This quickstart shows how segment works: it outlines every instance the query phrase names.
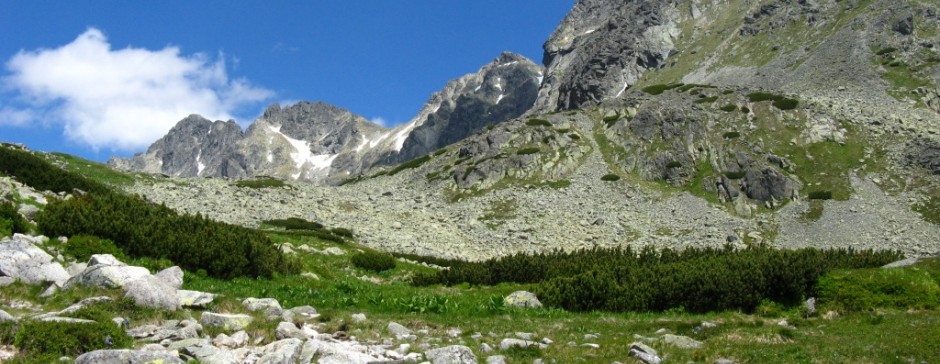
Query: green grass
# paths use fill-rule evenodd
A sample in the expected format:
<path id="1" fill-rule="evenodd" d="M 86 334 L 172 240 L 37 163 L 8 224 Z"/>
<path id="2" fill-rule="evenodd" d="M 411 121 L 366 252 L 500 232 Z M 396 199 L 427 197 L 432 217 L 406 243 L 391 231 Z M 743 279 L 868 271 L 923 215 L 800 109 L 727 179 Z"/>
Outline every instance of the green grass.
<path id="1" fill-rule="evenodd" d="M 717 101 L 719 97 L 717 96 L 712 96 L 710 97 L 706 97 L 695 100 L 694 103 L 696 104 L 711 103 Z"/>
<path id="2" fill-rule="evenodd" d="M 286 184 L 284 181 L 271 177 L 260 176 L 253 179 L 247 179 L 238 181 L 234 184 L 238 187 L 249 188 L 253 189 L 274 188 L 278 188 L 286 186 Z"/>
<path id="3" fill-rule="evenodd" d="M 504 224 L 508 220 L 516 218 L 518 211 L 518 203 L 513 199 L 509 199 L 505 200 L 497 200 L 489 202 L 488 206 L 484 210 L 482 215 L 477 219 L 482 222 L 490 229 L 495 229 Z"/>
<path id="4" fill-rule="evenodd" d="M 79 174 L 96 181 L 115 186 L 124 186 L 131 185 L 136 181 L 132 175 L 114 170 L 106 165 L 88 160 L 75 156 L 63 153 L 54 152 L 49 154 L 54 157 L 49 159 L 53 160 L 64 161 L 66 169 L 71 172 Z"/>
<path id="5" fill-rule="evenodd" d="M 648 94 L 653 95 L 659 95 L 665 92 L 665 91 L 677 88 L 684 85 L 680 83 L 675 83 L 673 84 L 660 84 L 648 86 L 643 88 L 642 91 Z"/>
<path id="6" fill-rule="evenodd" d="M 732 112 L 737 111 L 737 106 L 733 104 L 729 104 L 721 107 L 719 109 L 726 112 Z"/>
<path id="7" fill-rule="evenodd" d="M 426 155 L 401 164 L 389 170 L 387 174 L 391 176 L 395 175 L 405 170 L 410 169 L 418 168 L 425 163 L 431 160 L 431 155 Z"/>
<path id="8" fill-rule="evenodd" d="M 621 177 L 619 175 L 615 174 L 607 174 L 601 177 L 602 182 L 603 181 L 615 181 L 620 180 Z"/>
<path id="9" fill-rule="evenodd" d="M 940 196 L 934 195 L 935 196 L 930 196 L 923 202 L 914 205 L 912 209 L 920 214 L 925 221 L 940 225 Z"/>
<path id="10" fill-rule="evenodd" d="M 530 126 L 534 126 L 551 127 L 552 125 L 549 121 L 544 119 L 533 118 L 526 121 L 526 125 Z"/>
<path id="11" fill-rule="evenodd" d="M 878 268 L 835 271 L 819 281 L 820 301 L 842 311 L 865 312 L 875 308 L 918 309 L 935 309 L 940 307 L 940 260 L 930 259 L 912 266 L 886 269 Z"/>
<path id="12" fill-rule="evenodd" d="M 526 155 L 535 154 L 540 152 L 540 149 L 537 147 L 526 147 L 528 148 L 523 148 L 518 150 L 516 153 L 518 155 Z"/>

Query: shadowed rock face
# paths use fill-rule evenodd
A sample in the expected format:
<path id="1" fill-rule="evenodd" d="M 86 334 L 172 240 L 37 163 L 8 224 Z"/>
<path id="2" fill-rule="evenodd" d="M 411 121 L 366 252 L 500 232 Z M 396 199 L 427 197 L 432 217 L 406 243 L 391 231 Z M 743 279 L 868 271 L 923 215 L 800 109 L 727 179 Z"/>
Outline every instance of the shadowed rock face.
<path id="1" fill-rule="evenodd" d="M 396 164 L 427 154 L 442 147 L 459 141 L 491 124 L 495 124 L 522 115 L 535 103 L 543 69 L 524 57 L 510 53 L 504 53 L 477 72 L 449 82 L 442 90 L 434 94 L 414 119 L 396 128 L 383 128 L 345 109 L 319 102 L 300 102 L 287 107 L 273 105 L 243 133 L 235 122 L 210 121 L 194 114 L 182 120 L 144 153 L 129 159 L 113 158 L 108 164 L 121 169 L 186 177 L 223 177 L 244 178 L 262 175 L 288 179 L 315 181 L 336 180 L 359 174 L 373 166 Z"/>
<path id="2" fill-rule="evenodd" d="M 675 8 L 666 2 L 651 0 L 626 1 L 592 0 L 579 0 L 544 45 L 544 63 L 548 71 L 540 89 L 535 111 L 544 112 L 582 108 L 596 105 L 603 101 L 620 96 L 626 88 L 635 84 L 646 70 L 659 68 L 674 51 L 673 40 L 680 35 L 676 23 L 678 16 Z"/>

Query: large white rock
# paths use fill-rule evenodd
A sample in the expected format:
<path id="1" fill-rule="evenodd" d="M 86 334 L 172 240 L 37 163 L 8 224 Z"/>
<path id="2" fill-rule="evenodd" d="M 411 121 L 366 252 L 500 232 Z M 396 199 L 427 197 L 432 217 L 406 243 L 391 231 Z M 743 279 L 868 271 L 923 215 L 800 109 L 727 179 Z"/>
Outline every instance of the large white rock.
<path id="1" fill-rule="evenodd" d="M 155 276 L 147 275 L 128 282 L 124 286 L 125 296 L 133 299 L 138 306 L 174 311 L 180 307 L 180 299 L 175 288 L 166 283 L 167 282 Z"/>
<path id="2" fill-rule="evenodd" d="M 209 293 L 196 291 L 182 290 L 177 290 L 180 306 L 190 308 L 206 308 L 214 299 L 216 295 Z"/>
<path id="3" fill-rule="evenodd" d="M 290 322 L 280 322 L 276 328 L 275 333 L 275 337 L 279 340 L 292 338 L 304 340 L 308 338 L 306 334 L 301 330 L 297 326 Z"/>
<path id="4" fill-rule="evenodd" d="M 462 345 L 454 345 L 450 346 L 431 350 L 425 352 L 425 358 L 433 364 L 477 364 L 477 359 L 470 348 Z"/>
<path id="5" fill-rule="evenodd" d="M 227 332 L 239 331 L 245 329 L 253 320 L 252 316 L 241 314 L 224 314 L 208 312 L 203 312 L 200 318 L 200 322 L 204 327 L 219 328 Z"/>
<path id="6" fill-rule="evenodd" d="M 249 311 L 256 312 L 260 311 L 269 317 L 280 317 L 283 312 L 283 310 L 280 304 L 276 299 L 270 298 L 252 298 L 254 297 L 245 299 L 242 303 Z"/>
<path id="7" fill-rule="evenodd" d="M 304 342 L 303 340 L 291 338 L 273 342 L 263 347 L 261 351 L 262 356 L 255 364 L 268 364 L 295 363 L 299 361 L 302 346 Z"/>
<path id="8" fill-rule="evenodd" d="M 382 362 L 381 358 L 374 357 L 363 352 L 366 348 L 353 342 L 347 341 L 334 342 L 311 339 L 304 344 L 300 352 L 299 358 L 299 362 L 304 363 L 310 363 L 314 357 L 318 357 L 317 364 L 365 364 L 373 362 Z"/>
<path id="9" fill-rule="evenodd" d="M 9 321 L 13 321 L 16 319 L 13 317 L 8 313 L 2 310 L 0 310 L 0 322 Z"/>
<path id="10" fill-rule="evenodd" d="M 76 364 L 133 364 L 156 363 L 170 364 L 177 363 L 185 363 L 185 362 L 167 352 L 154 351 L 122 350 L 97 350 L 80 355 L 75 361 Z"/>
<path id="11" fill-rule="evenodd" d="M 163 270 L 155 274 L 156 277 L 164 280 L 167 284 L 176 289 L 180 289 L 184 281 L 184 274 L 181 268 L 177 266 L 174 266 Z"/>
<path id="12" fill-rule="evenodd" d="M 200 363 L 209 364 L 238 364 L 239 362 L 231 352 L 227 350 L 218 348 L 206 342 L 202 342 L 182 348 L 182 352 L 199 360 Z"/>
<path id="13" fill-rule="evenodd" d="M 538 299 L 533 293 L 526 291 L 517 291 L 512 293 L 508 296 L 504 298 L 504 303 L 506 306 L 526 308 L 541 308 L 542 306 L 541 302 Z"/>
<path id="14" fill-rule="evenodd" d="M 86 268 L 80 273 L 68 279 L 63 288 L 68 289 L 75 285 L 80 285 L 104 288 L 122 288 L 129 282 L 147 276 L 151 276 L 149 270 L 143 267 L 129 266 L 109 254 L 102 254 L 100 255 L 93 255 L 90 259 Z"/>
<path id="15" fill-rule="evenodd" d="M 69 275 L 62 265 L 54 261 L 53 257 L 32 243 L 35 239 L 22 235 L 17 234 L 12 238 L 7 237 L 0 241 L 0 276 L 8 276 L 29 284 L 41 284 L 47 282 L 52 282 L 62 285 L 69 279 Z"/>

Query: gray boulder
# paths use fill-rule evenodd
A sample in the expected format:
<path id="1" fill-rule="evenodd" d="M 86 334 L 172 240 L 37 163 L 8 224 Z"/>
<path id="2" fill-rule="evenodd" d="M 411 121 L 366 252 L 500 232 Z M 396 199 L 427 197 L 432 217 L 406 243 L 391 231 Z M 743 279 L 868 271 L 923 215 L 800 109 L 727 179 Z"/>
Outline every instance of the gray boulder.
<path id="1" fill-rule="evenodd" d="M 277 341 L 269 344 L 262 348 L 261 353 L 263 354 L 256 364 L 286 364 L 298 362 L 301 354 L 301 349 L 304 342 L 303 340 L 291 338 Z"/>
<path id="2" fill-rule="evenodd" d="M 508 296 L 504 298 L 504 303 L 506 306 L 526 308 L 541 308 L 542 306 L 541 302 L 538 299 L 533 293 L 526 291 L 517 291 L 512 293 Z"/>
<path id="3" fill-rule="evenodd" d="M 486 358 L 486 364 L 505 364 L 506 362 L 506 357 L 501 355 L 498 355 L 494 356 L 490 356 Z"/>
<path id="4" fill-rule="evenodd" d="M 40 212 L 39 208 L 32 205 L 25 204 L 21 204 L 18 210 L 19 214 L 23 215 L 26 219 L 30 220 L 34 220 L 36 215 Z"/>
<path id="5" fill-rule="evenodd" d="M 223 333 L 218 335 L 212 342 L 214 346 L 226 348 L 233 349 L 242 347 L 246 345 L 249 339 L 248 334 L 244 331 L 238 331 L 230 336 Z"/>
<path id="6" fill-rule="evenodd" d="M 662 337 L 662 341 L 667 344 L 683 349 L 698 349 L 702 347 L 703 343 L 688 337 L 678 335 L 666 334 Z"/>
<path id="7" fill-rule="evenodd" d="M 276 299 L 270 298 L 252 298 L 254 297 L 245 299 L 242 303 L 249 311 L 256 312 L 262 312 L 269 317 L 280 317 L 283 312 L 283 310 L 280 304 Z"/>
<path id="8" fill-rule="evenodd" d="M 214 301 L 215 295 L 210 293 L 196 291 L 182 290 L 176 290 L 179 300 L 179 304 L 181 307 L 192 308 L 205 308 Z"/>
<path id="9" fill-rule="evenodd" d="M 355 343 L 342 341 L 336 342 L 312 339 L 306 341 L 300 351 L 299 358 L 299 363 L 311 363 L 314 357 L 318 358 L 316 363 L 321 364 L 364 364 L 382 361 L 380 359 L 369 355 L 355 349 Z"/>
<path id="10" fill-rule="evenodd" d="M 743 186 L 748 197 L 755 200 L 762 201 L 782 201 L 791 199 L 795 195 L 796 184 L 786 176 L 770 168 L 766 168 L 762 170 L 756 170 L 750 169 L 745 174 Z"/>
<path id="11" fill-rule="evenodd" d="M 641 342 L 635 342 L 631 344 L 630 349 L 628 353 L 629 356 L 633 356 L 647 364 L 658 364 L 662 362 L 662 360 L 658 355 L 657 351 L 654 349 Z"/>
<path id="12" fill-rule="evenodd" d="M 200 318 L 200 322 L 204 327 L 211 328 L 219 328 L 226 332 L 230 332 L 239 331 L 245 329 L 253 320 L 252 316 L 241 314 L 224 314 L 208 312 L 203 312 Z"/>
<path id="13" fill-rule="evenodd" d="M 124 286 L 125 296 L 133 299 L 138 306 L 174 311 L 180 307 L 180 301 L 176 289 L 168 284 L 163 280 L 157 277 L 151 275 L 147 275 L 140 278 L 127 282 Z"/>
<path id="14" fill-rule="evenodd" d="M 282 320 L 287 322 L 304 321 L 308 321 L 319 317 L 320 315 L 314 307 L 308 305 L 306 306 L 300 306 L 289 309 L 284 311 L 281 315 Z"/>
<path id="15" fill-rule="evenodd" d="M 4 276 L 0 277 L 0 287 L 5 287 L 11 285 L 16 282 L 16 279 L 12 277 L 11 277 Z"/>
<path id="16" fill-rule="evenodd" d="M 68 279 L 63 288 L 68 289 L 75 285 L 80 285 L 103 288 L 122 288 L 129 282 L 146 276 L 150 276 L 150 272 L 146 268 L 133 266 L 128 266 L 109 254 L 104 254 L 100 255 L 94 255 L 90 258 L 87 268 L 80 273 Z"/>
<path id="17" fill-rule="evenodd" d="M 514 347 L 525 348 L 532 346 L 537 346 L 541 347 L 545 344 L 540 344 L 534 341 L 525 340 L 521 339 L 509 338 L 505 338 L 500 342 L 499 347 L 500 350 L 508 350 Z"/>
<path id="18" fill-rule="evenodd" d="M 427 360 L 428 360 L 433 364 L 477 364 L 477 358 L 469 347 L 458 345 L 451 346 L 430 350 L 424 353 Z"/>
<path id="19" fill-rule="evenodd" d="M 404 326 L 395 322 L 390 322 L 387 326 L 387 331 L 397 337 L 401 337 L 412 334 L 411 330 Z"/>
<path id="20" fill-rule="evenodd" d="M 17 279 L 28 284 L 41 284 L 47 282 L 54 282 L 61 285 L 69 279 L 67 271 L 58 263 L 54 261 L 52 256 L 36 246 L 30 238 L 18 234 L 11 238 L 7 237 L 0 241 L 0 276 L 6 276 Z"/>
<path id="21" fill-rule="evenodd" d="M 276 328 L 275 333 L 275 337 L 279 340 L 293 338 L 302 340 L 306 340 L 308 337 L 297 326 L 292 323 L 288 322 L 280 322 Z"/>
<path id="22" fill-rule="evenodd" d="M 184 274 L 180 267 L 174 266 L 158 272 L 155 276 L 165 282 L 170 286 L 176 289 L 181 289 L 184 279 Z"/>
<path id="23" fill-rule="evenodd" d="M 15 318 L 8 313 L 2 310 L 0 310 L 0 322 L 11 321 L 15 321 Z"/>
<path id="24" fill-rule="evenodd" d="M 177 363 L 185 363 L 185 362 L 167 352 L 151 351 L 125 350 L 98 350 L 80 355 L 75 361 L 76 364 L 141 364 L 162 363 L 166 364 Z"/>
<path id="25" fill-rule="evenodd" d="M 189 355 L 196 359 L 201 363 L 208 364 L 238 364 L 239 362 L 231 352 L 227 350 L 218 348 L 204 341 L 184 347 L 181 351 L 185 354 Z"/>

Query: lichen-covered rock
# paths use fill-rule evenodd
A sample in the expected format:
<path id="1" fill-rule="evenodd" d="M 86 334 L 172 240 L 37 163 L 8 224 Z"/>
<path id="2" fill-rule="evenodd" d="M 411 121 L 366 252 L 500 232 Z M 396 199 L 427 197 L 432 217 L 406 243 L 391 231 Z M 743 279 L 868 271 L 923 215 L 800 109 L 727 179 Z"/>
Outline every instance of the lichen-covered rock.
<path id="1" fill-rule="evenodd" d="M 166 352 L 152 351 L 124 350 L 98 350 L 83 354 L 75 359 L 75 364 L 152 364 L 159 363 L 163 364 L 186 363 L 180 359 Z"/>
<path id="2" fill-rule="evenodd" d="M 206 308 L 215 299 L 215 295 L 210 293 L 186 290 L 176 290 L 179 300 L 179 304 L 181 307 L 194 308 Z"/>
<path id="3" fill-rule="evenodd" d="M 516 291 L 504 298 L 504 303 L 506 306 L 526 308 L 542 308 L 542 303 L 538 299 L 535 294 L 527 291 Z"/>
<path id="4" fill-rule="evenodd" d="M 433 364 L 477 364 L 477 358 L 470 348 L 462 345 L 454 345 L 437 349 L 429 350 L 424 353 L 427 360 L 428 360 Z"/>
<path id="5" fill-rule="evenodd" d="M 90 259 L 86 268 L 80 273 L 68 279 L 63 288 L 68 289 L 75 285 L 80 285 L 110 289 L 111 288 L 122 288 L 129 282 L 147 276 L 151 276 L 149 270 L 143 267 L 129 266 L 109 254 L 104 254 L 100 255 L 93 255 Z"/>
<path id="6" fill-rule="evenodd" d="M 181 268 L 177 266 L 174 266 L 163 270 L 154 275 L 156 277 L 162 280 L 172 287 L 179 290 L 182 286 L 184 277 L 184 274 Z"/>
<path id="7" fill-rule="evenodd" d="M 252 316 L 241 314 L 224 314 L 209 312 L 203 312 L 200 318 L 200 322 L 204 327 L 219 328 L 226 332 L 233 332 L 245 329 L 253 320 Z"/>
<path id="8" fill-rule="evenodd" d="M 157 277 L 151 275 L 147 275 L 142 277 L 128 282 L 124 285 L 125 297 L 132 298 L 138 306 L 174 311 L 180 307 L 180 299 L 175 288 L 166 283 L 166 281 Z"/>
<path id="9" fill-rule="evenodd" d="M 249 311 L 256 312 L 262 312 L 269 317 L 278 317 L 284 312 L 280 304 L 276 299 L 270 298 L 252 298 L 254 297 L 245 299 L 242 303 Z"/>
<path id="10" fill-rule="evenodd" d="M 40 284 L 48 282 L 63 284 L 69 279 L 69 275 L 62 265 L 54 261 L 53 257 L 35 245 L 28 237 L 17 234 L 13 238 L 7 237 L 0 240 L 0 276 L 6 276 L 14 278 L 28 284 Z"/>

